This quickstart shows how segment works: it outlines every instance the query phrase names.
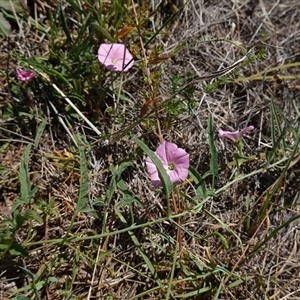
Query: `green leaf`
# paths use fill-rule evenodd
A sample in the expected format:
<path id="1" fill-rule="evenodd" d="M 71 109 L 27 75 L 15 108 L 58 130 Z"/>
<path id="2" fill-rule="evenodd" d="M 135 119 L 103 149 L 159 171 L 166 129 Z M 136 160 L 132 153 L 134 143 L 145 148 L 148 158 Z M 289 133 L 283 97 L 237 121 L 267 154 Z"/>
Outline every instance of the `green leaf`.
<path id="1" fill-rule="evenodd" d="M 100 34 L 102 35 L 110 41 L 108 42 L 114 43 L 115 41 L 115 40 L 103 26 L 99 26 L 98 24 L 94 23 L 90 24 L 95 27 L 95 28 L 99 33 Z"/>
<path id="2" fill-rule="evenodd" d="M 226 239 L 221 233 L 217 232 L 213 232 L 209 234 L 204 237 L 203 239 L 206 239 L 212 236 L 216 236 L 219 237 L 222 243 L 224 248 L 226 249 L 230 248 L 229 247 L 228 243 Z"/>
<path id="3" fill-rule="evenodd" d="M 41 224 L 44 222 L 43 218 L 39 215 L 37 211 L 33 210 L 27 210 L 23 215 L 23 216 L 26 220 L 30 220 L 33 219 L 40 223 Z"/>
<path id="4" fill-rule="evenodd" d="M 96 211 L 92 208 L 84 208 L 79 212 L 84 213 L 86 213 L 91 215 L 95 217 L 96 219 L 97 215 Z"/>
<path id="5" fill-rule="evenodd" d="M 285 139 L 286 133 L 284 128 L 282 128 L 282 122 L 280 119 L 280 113 L 282 113 L 284 115 L 279 109 L 275 107 L 274 103 L 272 101 L 271 106 L 271 116 L 272 114 L 271 121 L 271 126 L 272 142 L 273 146 L 278 143 L 283 150 L 286 151 L 286 143 Z M 276 139 L 275 133 L 277 127 L 278 135 L 278 136 Z M 287 121 L 289 120 L 284 120 Z"/>
<path id="6" fill-rule="evenodd" d="M 10 35 L 11 31 L 11 27 L 10 23 L 6 20 L 1 11 L 0 13 L 0 29 L 6 37 Z"/>
<path id="7" fill-rule="evenodd" d="M 110 203 L 117 186 L 116 178 L 117 177 L 113 176 L 112 177 L 109 184 L 108 188 L 105 195 L 105 200 L 103 201 L 104 205 L 109 205 L 109 203 Z M 114 166 L 112 165 L 111 164 L 110 169 L 113 175 Z"/>
<path id="8" fill-rule="evenodd" d="M 28 276 L 33 280 L 35 276 L 31 271 L 23 267 L 19 266 L 20 269 Z"/>
<path id="9" fill-rule="evenodd" d="M 2 8 L 6 10 L 7 11 L 19 13 L 24 13 L 25 11 L 21 1 L 19 0 L 0 0 L 0 8 Z"/>
<path id="10" fill-rule="evenodd" d="M 133 138 L 134 142 L 136 142 L 139 146 L 144 152 L 146 154 L 147 154 L 152 161 L 155 165 L 157 169 L 159 174 L 159 178 L 161 179 L 164 189 L 165 194 L 168 198 L 171 193 L 173 189 L 173 185 L 170 180 L 170 178 L 163 166 L 161 161 L 160 160 L 153 151 L 149 149 L 149 148 L 145 143 L 140 140 L 136 138 Z"/>
<path id="11" fill-rule="evenodd" d="M 229 283 L 227 287 L 229 288 L 233 288 L 246 283 L 246 282 L 254 279 L 256 277 L 254 276 L 248 275 L 250 276 L 247 276 L 243 278 L 241 278 L 233 282 Z"/>
<path id="12" fill-rule="evenodd" d="M 214 142 L 214 135 L 213 130 L 212 117 L 210 113 L 208 120 L 208 133 L 209 151 L 211 156 L 210 163 L 210 171 L 213 176 L 214 180 L 218 175 L 218 156 L 216 148 Z"/>
<path id="13" fill-rule="evenodd" d="M 208 287 L 200 288 L 200 289 L 189 292 L 182 294 L 178 294 L 175 299 L 191 299 L 195 297 L 198 297 L 196 298 L 201 299 L 201 294 L 205 294 L 212 290 L 212 287 L 210 286 L 206 286 Z"/>
<path id="14" fill-rule="evenodd" d="M 22 213 L 21 215 L 17 210 L 14 214 L 14 218 L 12 223 L 13 223 L 14 232 L 17 232 L 22 226 L 26 220 L 26 215 L 25 217 Z"/>
<path id="15" fill-rule="evenodd" d="M 47 122 L 47 120 L 45 116 L 43 116 L 45 115 L 41 116 L 42 120 L 38 127 L 36 134 L 35 140 L 34 143 L 34 148 L 37 149 L 38 147 L 39 142 L 46 126 Z"/>
<path id="16" fill-rule="evenodd" d="M 122 195 L 122 197 L 118 205 L 119 208 L 125 205 L 130 205 L 128 206 L 132 205 L 132 203 L 136 202 L 140 204 L 141 206 L 142 204 L 139 199 L 135 198 L 132 194 L 128 192 L 124 192 L 120 191 Z"/>
<path id="17" fill-rule="evenodd" d="M 28 144 L 22 156 L 20 168 L 20 176 L 21 192 L 21 196 L 24 200 L 25 199 L 30 197 L 30 179 L 28 175 L 28 171 L 29 155 L 31 148 L 31 144 Z"/>
<path id="18" fill-rule="evenodd" d="M 32 144 L 28 144 L 22 156 L 21 161 L 19 172 L 20 185 L 21 195 L 16 201 L 12 207 L 12 213 L 16 210 L 18 206 L 22 204 L 29 205 L 31 200 L 34 196 L 38 190 L 38 188 L 37 187 L 31 190 L 31 186 L 30 179 L 28 173 L 29 154 L 32 146 Z"/>
<path id="19" fill-rule="evenodd" d="M 95 201 L 92 202 L 92 206 L 105 206 L 106 204 L 105 197 L 99 197 L 93 200 Z"/>
<path id="20" fill-rule="evenodd" d="M 201 175 L 199 173 L 196 169 L 190 166 L 189 169 L 189 173 L 192 179 L 194 180 L 196 188 L 196 196 L 193 198 L 199 198 L 197 197 L 204 198 L 207 196 L 207 192 L 205 182 Z"/>
<path id="21" fill-rule="evenodd" d="M 240 238 L 235 231 L 234 232 L 231 228 L 215 215 L 213 214 L 209 211 L 205 209 L 203 209 L 203 213 L 204 212 L 209 216 L 218 222 L 222 227 L 224 229 L 235 237 L 240 244 L 241 246 L 242 251 L 243 249 L 243 244 Z M 224 238 L 226 240 L 222 240 L 221 236 L 218 237 L 220 237 L 222 242 L 226 249 L 228 247 L 226 239 Z"/>
<path id="22" fill-rule="evenodd" d="M 156 271 L 151 261 L 148 257 L 143 248 L 141 243 L 139 241 L 135 235 L 133 231 L 128 231 L 128 233 L 132 240 L 136 248 L 139 252 L 142 257 L 143 257 L 144 261 L 148 268 L 151 273 L 159 285 L 160 281 L 160 280 Z M 116 214 L 124 225 L 128 228 L 128 224 L 126 220 L 117 207 L 115 210 L 115 212 Z"/>
<path id="23" fill-rule="evenodd" d="M 252 256 L 254 254 L 261 249 L 261 247 L 267 243 L 271 238 L 275 237 L 280 230 L 287 227 L 288 225 L 299 218 L 300 218 L 300 215 L 297 215 L 291 218 L 287 221 L 281 225 L 279 226 L 268 235 L 264 240 L 254 246 L 253 250 L 249 255 L 248 257 Z"/>
<path id="24" fill-rule="evenodd" d="M 132 162 L 123 162 L 123 163 L 117 166 L 110 165 L 110 169 L 112 176 L 110 183 L 106 192 L 105 199 L 101 199 L 100 203 L 103 205 L 109 205 L 110 202 L 114 194 L 118 187 L 121 190 L 125 191 L 128 189 L 127 188 L 124 182 L 121 177 L 121 175 L 125 170 L 127 168 L 133 165 Z"/>
<path id="25" fill-rule="evenodd" d="M 53 276 L 48 278 L 47 278 L 44 280 L 42 280 L 36 283 L 36 289 L 39 290 L 48 285 L 51 283 L 59 281 L 54 277 Z"/>
<path id="26" fill-rule="evenodd" d="M 82 147 L 79 148 L 80 154 L 80 188 L 78 202 L 76 206 L 76 210 L 77 212 L 81 212 L 85 209 L 87 208 L 88 202 L 88 183 L 89 185 L 88 177 L 88 173 L 85 155 Z"/>
<path id="27" fill-rule="evenodd" d="M 77 213 L 81 212 L 85 212 L 90 214 L 96 217 L 97 216 L 96 212 L 92 209 L 88 208 L 88 201 L 89 183 L 88 172 L 85 155 L 83 147 L 79 147 L 80 157 L 80 188 L 78 202 L 76 206 L 76 211 Z"/>
<path id="28" fill-rule="evenodd" d="M 13 256 L 27 256 L 28 254 L 28 252 L 19 244 L 15 241 L 14 240 L 10 246 L 9 253 L 9 254 Z"/>
<path id="29" fill-rule="evenodd" d="M 65 15 L 62 8 L 62 4 L 60 0 L 59 5 L 59 17 L 61 21 L 62 27 L 66 35 L 67 39 L 66 43 L 67 42 L 68 42 L 72 40 L 68 29 L 67 23 L 65 17 Z"/>
<path id="30" fill-rule="evenodd" d="M 122 191 L 127 191 L 128 189 L 124 181 L 120 178 L 118 182 L 117 183 L 117 187 Z"/>
<path id="31" fill-rule="evenodd" d="M 189 168 L 189 174 L 193 180 L 196 185 L 197 185 L 203 182 L 203 179 L 197 170 L 191 166 Z"/>
<path id="32" fill-rule="evenodd" d="M 131 162 L 123 162 L 123 163 L 119 165 L 115 168 L 116 167 L 112 168 L 111 167 L 112 174 L 116 179 L 117 183 L 119 180 L 121 175 L 125 170 L 126 169 L 134 164 Z"/>

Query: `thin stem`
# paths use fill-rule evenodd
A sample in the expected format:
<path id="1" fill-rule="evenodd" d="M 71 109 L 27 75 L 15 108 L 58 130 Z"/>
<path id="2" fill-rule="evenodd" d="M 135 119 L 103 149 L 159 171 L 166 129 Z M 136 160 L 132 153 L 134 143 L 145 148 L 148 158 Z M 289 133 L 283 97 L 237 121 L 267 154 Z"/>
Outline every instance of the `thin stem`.
<path id="1" fill-rule="evenodd" d="M 162 131 L 161 133 L 161 128 L 158 116 L 158 109 L 156 103 L 156 95 L 151 77 L 150 70 L 148 66 L 148 61 L 141 33 L 138 19 L 134 1 L 132 0 L 131 0 L 132 4 L 132 6 L 135 18 L 136 26 L 140 40 L 141 50 L 144 59 L 145 65 L 145 69 L 149 85 L 151 92 L 151 99 L 153 103 L 157 125 L 158 130 L 158 134 L 160 142 L 161 143 L 163 142 Z"/>
<path id="2" fill-rule="evenodd" d="M 182 250 L 183 246 L 182 237 L 182 232 L 180 224 L 180 218 L 178 218 L 177 223 L 178 223 L 177 228 L 177 241 L 179 246 L 179 250 L 180 258 L 182 258 Z M 173 205 L 174 209 L 174 213 L 177 214 L 178 214 L 178 207 L 176 201 L 174 190 L 173 190 L 171 194 L 172 196 Z M 179 200 L 179 196 L 178 189 L 176 189 L 177 193 L 177 196 Z"/>
<path id="3" fill-rule="evenodd" d="M 63 238 L 61 243 L 64 244 L 65 244 L 65 243 L 68 238 L 71 231 L 73 227 L 73 225 L 76 219 L 78 213 L 75 209 L 75 211 L 72 217 L 70 224 L 64 237 Z"/>
<path id="4" fill-rule="evenodd" d="M 174 210 L 175 215 L 176 214 L 178 214 L 178 209 L 175 197 L 174 191 L 172 191 L 171 196 L 172 194 L 172 198 Z"/>

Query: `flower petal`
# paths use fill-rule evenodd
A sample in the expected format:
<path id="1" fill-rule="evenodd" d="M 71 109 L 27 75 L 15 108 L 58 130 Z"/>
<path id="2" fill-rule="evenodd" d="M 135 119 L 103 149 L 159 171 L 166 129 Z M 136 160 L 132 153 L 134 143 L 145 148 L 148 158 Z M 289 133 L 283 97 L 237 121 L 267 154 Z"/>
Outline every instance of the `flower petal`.
<path id="1" fill-rule="evenodd" d="M 232 132 L 228 131 L 218 130 L 219 134 L 220 137 L 224 137 L 230 139 L 235 142 L 239 141 L 245 133 L 246 133 L 254 129 L 254 125 L 253 127 L 252 125 L 245 128 L 240 131 L 236 131 Z"/>
<path id="2" fill-rule="evenodd" d="M 23 81 L 28 81 L 35 77 L 36 73 L 34 72 L 32 72 L 28 70 L 24 70 L 19 67 L 16 70 L 17 79 Z"/>
<path id="3" fill-rule="evenodd" d="M 147 157 L 145 161 L 146 163 L 147 169 L 149 174 L 151 175 L 155 173 L 158 173 L 157 169 L 155 165 L 149 157 Z"/>
<path id="4" fill-rule="evenodd" d="M 184 182 L 188 175 L 188 171 L 189 170 L 185 169 L 176 168 L 175 170 L 170 173 L 170 179 L 172 183 L 177 184 Z"/>
<path id="5" fill-rule="evenodd" d="M 111 57 L 112 45 L 113 44 L 101 44 L 98 50 L 98 59 L 102 64 L 106 64 L 106 61 Z"/>
<path id="6" fill-rule="evenodd" d="M 175 144 L 164 141 L 161 145 L 159 145 L 155 152 L 157 156 L 161 161 L 169 176 L 172 183 L 176 184 L 181 183 L 186 179 L 188 175 L 189 161 L 189 155 L 184 149 L 180 148 Z M 152 184 L 157 187 L 162 185 L 162 184 L 159 178 L 158 172 L 156 167 L 153 163 L 150 158 L 146 158 L 147 169 L 151 177 Z M 174 170 L 170 169 L 169 165 L 174 165 Z"/>
<path id="7" fill-rule="evenodd" d="M 174 159 L 176 158 L 177 154 L 180 155 L 181 151 L 179 150 L 183 150 L 185 152 L 183 149 L 179 148 L 178 147 L 176 144 L 168 142 L 164 142 L 167 144 L 165 144 L 166 160 L 169 162 L 173 162 L 174 164 Z"/>
<path id="8" fill-rule="evenodd" d="M 188 169 L 189 167 L 189 155 L 184 149 L 180 148 L 178 148 L 176 154 L 174 154 L 173 161 L 174 165 L 175 163 L 176 168 L 184 168 Z"/>
<path id="9" fill-rule="evenodd" d="M 150 175 L 152 184 L 156 187 L 162 186 L 162 183 L 159 177 L 158 171 L 155 165 L 149 157 L 147 157 L 146 160 L 145 160 L 148 172 Z"/>
<path id="10" fill-rule="evenodd" d="M 129 51 L 126 48 L 124 44 L 112 43 L 114 44 L 101 44 L 98 50 L 98 59 L 100 63 L 104 65 L 107 69 L 115 71 L 122 71 L 125 66 L 124 71 L 126 71 L 130 69 L 134 64 L 133 58 Z M 126 64 L 130 61 L 131 61 L 129 65 Z"/>
<path id="11" fill-rule="evenodd" d="M 158 147 L 155 152 L 155 153 L 162 162 L 163 163 L 167 164 L 168 162 L 166 151 L 166 147 L 168 143 L 168 142 L 163 141 Z"/>
<path id="12" fill-rule="evenodd" d="M 246 133 L 253 130 L 254 128 L 255 127 L 251 125 L 245 128 L 240 131 L 240 138 Z"/>

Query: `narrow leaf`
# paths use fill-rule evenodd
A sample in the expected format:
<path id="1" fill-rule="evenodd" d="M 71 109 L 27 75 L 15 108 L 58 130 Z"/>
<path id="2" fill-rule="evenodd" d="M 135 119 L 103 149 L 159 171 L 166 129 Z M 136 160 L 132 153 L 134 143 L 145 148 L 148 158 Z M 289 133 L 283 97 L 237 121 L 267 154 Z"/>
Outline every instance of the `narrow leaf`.
<path id="1" fill-rule="evenodd" d="M 14 212 L 19 205 L 22 204 L 29 204 L 32 196 L 36 193 L 37 189 L 35 189 L 31 191 L 30 186 L 30 179 L 28 173 L 28 169 L 29 155 L 31 148 L 32 144 L 28 144 L 22 156 L 21 161 L 19 172 L 20 185 L 21 195 L 16 201 L 12 207 L 12 212 Z"/>
<path id="2" fill-rule="evenodd" d="M 128 231 L 128 233 L 132 240 L 137 250 L 138 250 L 140 254 L 143 258 L 146 264 L 157 283 L 160 283 L 160 280 L 156 271 L 151 261 L 148 257 L 143 248 L 142 249 L 142 245 L 139 241 L 135 235 L 133 231 Z M 126 220 L 117 207 L 115 210 L 115 212 L 116 214 L 124 225 L 128 228 L 128 224 Z"/>
<path id="3" fill-rule="evenodd" d="M 197 170 L 191 166 L 189 168 L 189 174 L 195 183 L 197 186 L 198 184 L 203 182 L 203 179 Z"/>
<path id="4" fill-rule="evenodd" d="M 38 281 L 36 284 L 36 289 L 39 290 L 44 287 L 54 282 L 55 282 L 59 281 L 54 277 L 48 277 L 50 278 L 46 278 L 45 280 Z"/>
<path id="5" fill-rule="evenodd" d="M 35 276 L 31 271 L 23 267 L 19 266 L 20 269 L 28 276 L 33 280 Z"/>
<path id="6" fill-rule="evenodd" d="M 85 155 L 84 152 L 83 147 L 79 147 L 80 155 L 80 188 L 78 202 L 76 206 L 76 211 L 77 213 L 82 212 L 87 212 L 93 215 L 96 215 L 95 211 L 89 208 L 88 207 L 88 199 L 89 185 L 88 172 Z"/>
<path id="7" fill-rule="evenodd" d="M 133 138 L 134 142 L 136 142 L 139 146 L 145 153 L 145 154 L 149 156 L 152 161 L 155 165 L 157 169 L 164 188 L 164 190 L 165 194 L 168 198 L 173 188 L 173 184 L 171 183 L 170 178 L 166 172 L 166 171 L 163 166 L 162 163 L 153 151 L 149 149 L 149 148 L 145 143 L 140 140 L 136 138 Z"/>
<path id="8" fill-rule="evenodd" d="M 123 38 L 128 35 L 128 34 L 131 30 L 135 28 L 136 27 L 129 26 L 127 26 L 123 28 L 118 32 L 118 38 L 122 39 Z"/>
<path id="9" fill-rule="evenodd" d="M 279 226 L 274 230 L 261 242 L 257 244 L 256 245 L 253 249 L 253 250 L 249 255 L 248 257 L 252 256 L 254 254 L 261 249 L 261 247 L 265 245 L 271 238 L 275 237 L 280 230 L 287 227 L 288 225 L 299 218 L 300 218 L 300 215 L 297 215 L 291 218 L 287 221 L 286 222 Z"/>
<path id="10" fill-rule="evenodd" d="M 230 248 L 229 247 L 228 243 L 226 239 L 221 233 L 217 232 L 213 232 L 209 234 L 204 237 L 204 239 L 206 239 L 210 237 L 215 236 L 219 237 L 222 243 L 224 248 L 226 249 Z"/>
<path id="11" fill-rule="evenodd" d="M 120 208 L 125 205 L 131 206 L 134 203 L 138 203 L 141 207 L 142 205 L 142 204 L 139 199 L 133 196 L 130 192 L 126 192 L 120 191 L 121 195 L 122 193 L 122 199 L 121 197 L 119 204 L 118 202 L 118 207 Z"/>
<path id="12" fill-rule="evenodd" d="M 65 17 L 65 15 L 63 11 L 61 2 L 60 1 L 59 10 L 59 17 L 61 21 L 62 27 L 65 33 L 67 38 L 67 42 L 70 42 L 72 40 L 68 29 L 67 23 Z"/>
<path id="13" fill-rule="evenodd" d="M 109 184 L 108 188 L 105 195 L 104 205 L 109 205 L 110 202 L 113 196 L 115 191 L 116 191 L 117 185 L 117 178 L 115 177 L 119 176 L 116 174 L 118 174 L 115 167 L 112 164 L 110 167 L 111 174 L 112 172 L 112 177 Z"/>
<path id="14" fill-rule="evenodd" d="M 22 2 L 24 1 L 16 0 L 0 0 L 0 8 L 4 8 L 7 11 L 19 13 L 24 13 L 25 11 L 23 5 L 25 5 L 26 4 Z"/>
<path id="15" fill-rule="evenodd" d="M 214 178 L 216 178 L 218 175 L 218 156 L 216 148 L 214 142 L 214 135 L 213 130 L 212 117 L 210 113 L 208 120 L 208 135 L 209 147 L 209 151 L 211 156 L 210 163 L 210 170 Z"/>
<path id="16" fill-rule="evenodd" d="M 119 180 L 119 179 L 122 173 L 129 167 L 133 165 L 133 163 L 131 162 L 124 162 L 122 163 L 116 167 L 111 168 L 112 173 L 117 179 L 118 182 Z"/>
<path id="17" fill-rule="evenodd" d="M 154 102 L 153 101 L 152 99 L 148 99 L 143 105 L 140 112 L 140 116 L 142 117 L 147 113 L 149 105 L 150 105 Z"/>
<path id="18" fill-rule="evenodd" d="M 148 63 L 150 65 L 155 65 L 163 62 L 169 59 L 171 57 L 168 55 L 163 55 L 156 57 L 149 60 Z"/>
<path id="19" fill-rule="evenodd" d="M 47 118 L 46 120 L 45 116 L 42 116 L 42 121 L 39 125 L 37 131 L 34 144 L 34 148 L 37 149 L 42 135 L 46 126 L 47 122 Z"/>
<path id="20" fill-rule="evenodd" d="M 9 254 L 12 256 L 27 256 L 28 254 L 28 252 L 19 244 L 15 241 L 14 240 L 10 246 L 9 250 Z"/>
<path id="21" fill-rule="evenodd" d="M 6 37 L 10 35 L 11 31 L 11 27 L 10 23 L 6 20 L 1 11 L 0 13 L 0 29 Z"/>

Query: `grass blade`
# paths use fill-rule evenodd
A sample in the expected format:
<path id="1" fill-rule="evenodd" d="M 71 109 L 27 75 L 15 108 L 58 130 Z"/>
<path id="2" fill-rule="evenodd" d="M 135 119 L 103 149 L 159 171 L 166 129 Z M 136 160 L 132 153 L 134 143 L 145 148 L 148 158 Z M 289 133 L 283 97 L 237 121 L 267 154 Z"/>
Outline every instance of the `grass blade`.
<path id="1" fill-rule="evenodd" d="M 149 149 L 149 148 L 145 143 L 138 139 L 134 138 L 134 142 L 136 142 L 143 151 L 148 155 L 155 165 L 157 169 L 164 188 L 165 195 L 168 197 L 173 189 L 173 185 L 170 180 L 170 178 L 166 172 L 166 171 L 163 166 L 162 163 L 154 153 L 153 151 Z"/>
<path id="2" fill-rule="evenodd" d="M 156 271 L 152 263 L 143 249 L 141 244 L 133 232 L 134 231 L 129 230 L 128 233 L 130 236 L 135 246 L 138 250 L 140 254 L 143 258 L 146 264 L 157 283 L 160 284 L 160 280 Z M 128 224 L 126 220 L 117 207 L 115 210 L 116 214 L 124 225 L 128 228 Z"/>
<path id="3" fill-rule="evenodd" d="M 253 250 L 249 255 L 248 257 L 252 256 L 254 254 L 262 248 L 271 238 L 275 237 L 280 230 L 286 227 L 294 221 L 300 218 L 300 215 L 297 215 L 291 218 L 287 221 L 281 225 L 279 226 L 274 230 L 261 242 L 254 246 Z"/>

